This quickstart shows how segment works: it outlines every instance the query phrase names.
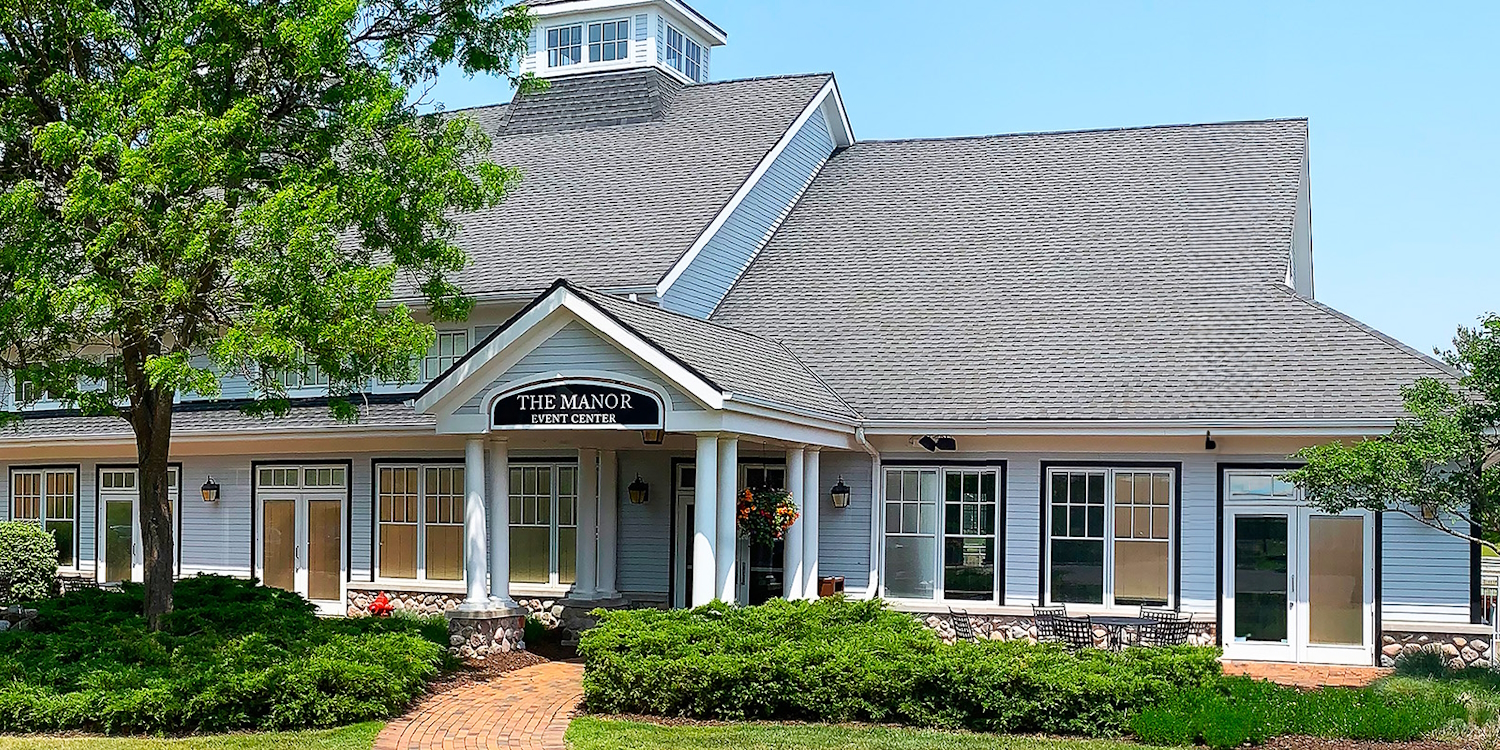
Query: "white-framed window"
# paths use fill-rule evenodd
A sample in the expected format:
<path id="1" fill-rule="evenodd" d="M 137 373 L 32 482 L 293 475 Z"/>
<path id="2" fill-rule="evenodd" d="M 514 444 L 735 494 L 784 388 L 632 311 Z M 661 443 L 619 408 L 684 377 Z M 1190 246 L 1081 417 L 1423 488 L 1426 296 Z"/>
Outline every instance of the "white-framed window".
<path id="1" fill-rule="evenodd" d="M 700 81 L 702 62 L 702 47 L 692 39 L 671 25 L 667 25 L 666 57 L 668 65 L 681 72 L 694 81 Z"/>
<path id="2" fill-rule="evenodd" d="M 266 466 L 259 469 L 256 485 L 261 489 L 343 489 L 347 487 L 347 471 L 344 466 L 333 465 L 329 466 Z"/>
<path id="3" fill-rule="evenodd" d="M 275 377 L 284 389 L 290 391 L 310 388 L 327 387 L 330 383 L 328 376 L 315 365 L 308 365 L 303 371 L 289 370 L 283 370 L 275 373 Z"/>
<path id="4" fill-rule="evenodd" d="M 1000 468 L 991 466 L 965 467 L 886 468 L 885 503 L 885 597 L 903 599 L 998 602 L 1000 583 L 998 532 L 1000 509 Z"/>
<path id="5" fill-rule="evenodd" d="M 622 19 L 590 23 L 588 29 L 588 59 L 590 63 L 606 62 L 628 59 L 630 54 L 630 23 L 628 19 Z"/>
<path id="6" fill-rule="evenodd" d="M 510 523 L 510 568 L 512 583 L 562 585 L 574 583 L 576 579 L 578 466 L 574 464 L 511 464 L 509 483 Z"/>
<path id="7" fill-rule="evenodd" d="M 1048 551 L 1046 600 L 1050 603 L 1106 606 L 1170 606 L 1174 592 L 1175 471 L 1163 468 L 1050 468 L 1047 475 Z"/>
<path id="8" fill-rule="evenodd" d="M 382 579 L 419 580 L 449 582 L 463 579 L 465 470 L 461 464 L 378 465 L 376 472 L 377 539 L 377 577 Z"/>
<path id="9" fill-rule="evenodd" d="M 433 381 L 469 352 L 469 332 L 465 330 L 437 331 L 435 341 L 422 361 L 421 374 L 425 381 Z"/>
<path id="10" fill-rule="evenodd" d="M 73 468 L 55 469 L 14 469 L 10 474 L 11 500 L 11 520 L 16 521 L 27 521 L 41 526 L 52 534 L 57 543 L 59 555 L 59 566 L 65 568 L 77 568 L 78 470 Z"/>
<path id="11" fill-rule="evenodd" d="M 561 67 L 577 64 L 583 62 L 582 53 L 583 27 L 580 23 L 564 26 L 554 27 L 547 30 L 547 43 L 548 63 L 549 67 Z"/>

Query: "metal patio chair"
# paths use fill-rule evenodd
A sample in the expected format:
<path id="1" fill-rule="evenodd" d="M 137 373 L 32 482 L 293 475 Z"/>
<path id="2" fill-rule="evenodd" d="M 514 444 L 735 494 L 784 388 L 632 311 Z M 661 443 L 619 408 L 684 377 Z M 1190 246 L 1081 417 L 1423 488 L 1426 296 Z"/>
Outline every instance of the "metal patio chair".
<path id="1" fill-rule="evenodd" d="M 1096 647 L 1095 643 L 1094 630 L 1090 616 L 1081 617 L 1057 617 L 1054 621 L 1057 634 L 1069 649 L 1076 651 Z"/>
<path id="2" fill-rule="evenodd" d="M 969 614 L 964 610 L 956 610 L 950 607 L 950 618 L 954 631 L 956 640 L 975 642 L 979 640 Z"/>
<path id="3" fill-rule="evenodd" d="M 1178 617 L 1171 620 L 1162 620 L 1141 629 L 1140 634 L 1141 646 L 1164 647 L 1186 645 L 1189 638 L 1191 621 L 1185 618 Z"/>
<path id="4" fill-rule="evenodd" d="M 1065 641 L 1058 634 L 1055 624 L 1057 618 L 1067 616 L 1065 605 L 1047 607 L 1032 605 L 1034 620 L 1037 631 L 1037 638 L 1039 643 L 1061 643 Z"/>

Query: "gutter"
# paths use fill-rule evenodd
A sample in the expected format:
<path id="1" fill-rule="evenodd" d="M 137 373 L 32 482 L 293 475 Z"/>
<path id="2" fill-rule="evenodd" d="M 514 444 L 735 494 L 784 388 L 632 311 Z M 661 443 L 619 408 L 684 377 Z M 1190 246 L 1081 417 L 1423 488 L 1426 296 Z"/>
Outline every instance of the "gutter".
<path id="1" fill-rule="evenodd" d="M 869 581 L 863 597 L 867 600 L 875 599 L 881 589 L 880 579 L 881 530 L 880 515 L 883 511 L 883 502 L 878 500 L 881 476 L 881 455 L 867 440 L 864 427 L 857 427 L 855 433 L 855 439 L 858 445 L 872 457 L 871 472 L 872 504 L 871 510 L 872 514 L 870 531 L 871 541 L 870 552 L 871 558 Z"/>

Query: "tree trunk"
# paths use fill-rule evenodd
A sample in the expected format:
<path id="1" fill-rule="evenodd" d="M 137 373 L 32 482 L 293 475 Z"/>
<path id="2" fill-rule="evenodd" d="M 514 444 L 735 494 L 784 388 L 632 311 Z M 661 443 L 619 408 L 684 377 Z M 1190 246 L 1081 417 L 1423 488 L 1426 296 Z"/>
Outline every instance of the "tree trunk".
<path id="1" fill-rule="evenodd" d="M 138 456 L 138 495 L 145 592 L 145 613 L 150 630 L 160 630 L 162 616 L 171 611 L 175 570 L 173 549 L 175 532 L 168 472 L 174 394 L 153 389 L 133 409 L 131 421 L 135 432 Z"/>

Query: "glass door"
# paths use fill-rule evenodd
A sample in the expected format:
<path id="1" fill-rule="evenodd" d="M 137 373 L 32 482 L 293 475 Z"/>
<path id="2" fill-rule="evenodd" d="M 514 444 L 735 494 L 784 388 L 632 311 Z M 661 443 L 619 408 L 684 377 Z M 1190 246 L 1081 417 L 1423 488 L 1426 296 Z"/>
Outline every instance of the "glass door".
<path id="1" fill-rule="evenodd" d="M 1293 528 L 1295 509 L 1245 507 L 1226 510 L 1225 539 L 1223 622 L 1223 645 L 1226 659 L 1297 661 L 1297 654 L 1292 629 L 1295 604 L 1294 547 Z"/>
<path id="2" fill-rule="evenodd" d="M 779 540 L 769 545 L 751 545 L 747 539 L 737 537 L 736 547 L 737 601 L 742 604 L 758 605 L 783 595 L 784 563 L 784 542 Z M 739 469 L 739 486 L 741 491 L 747 488 L 786 489 L 786 473 L 784 464 L 742 463 Z"/>
<path id="3" fill-rule="evenodd" d="M 1368 513 L 1328 514 L 1305 508 L 1299 511 L 1299 549 L 1303 551 L 1297 576 L 1305 583 L 1299 593 L 1297 627 L 1301 661 L 1313 663 L 1370 665 L 1374 663 L 1373 522 Z"/>
<path id="4" fill-rule="evenodd" d="M 97 577 L 99 583 L 112 584 L 129 581 L 140 582 L 144 580 L 143 550 L 139 539 L 140 517 L 138 505 L 137 470 L 131 469 L 100 469 L 98 489 L 101 508 L 98 521 L 98 538 L 102 540 L 102 561 Z M 180 485 L 178 468 L 168 470 L 168 482 L 173 518 L 180 509 Z"/>
<path id="5" fill-rule="evenodd" d="M 343 466 L 260 468 L 257 477 L 257 571 L 264 585 L 296 593 L 313 602 L 322 614 L 342 614 L 345 610 L 343 588 L 343 507 L 347 492 L 347 471 Z"/>

